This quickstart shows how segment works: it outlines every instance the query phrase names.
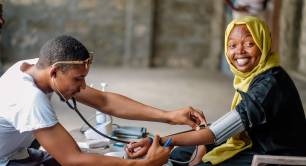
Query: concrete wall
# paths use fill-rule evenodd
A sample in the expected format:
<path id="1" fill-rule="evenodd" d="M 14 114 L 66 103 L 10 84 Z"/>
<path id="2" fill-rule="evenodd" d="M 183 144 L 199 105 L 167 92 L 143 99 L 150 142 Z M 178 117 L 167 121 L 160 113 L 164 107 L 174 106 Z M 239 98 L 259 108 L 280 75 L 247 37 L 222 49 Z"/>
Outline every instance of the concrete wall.
<path id="1" fill-rule="evenodd" d="M 210 55 L 211 25 L 214 12 L 214 1 L 204 0 L 126 0 L 11 0 L 4 3 L 4 14 L 7 21 L 3 31 L 3 43 L 5 58 L 6 61 L 14 61 L 25 58 L 32 58 L 38 56 L 39 49 L 45 41 L 55 36 L 62 34 L 69 34 L 74 36 L 80 40 L 92 51 L 96 53 L 94 58 L 95 64 L 122 66 L 158 66 L 185 67 L 202 66 L 211 65 L 210 61 L 217 61 L 218 57 L 211 59 Z M 223 2 L 219 0 L 218 3 Z"/>
<path id="2" fill-rule="evenodd" d="M 303 0 L 283 0 L 281 6 L 280 28 L 280 47 L 279 47 L 281 58 L 281 62 L 284 67 L 290 70 L 298 70 L 298 67 L 300 62 L 298 57 L 299 51 L 299 42 L 301 31 L 301 24 L 302 10 Z"/>
<path id="3" fill-rule="evenodd" d="M 302 18 L 301 33 L 301 37 L 299 47 L 300 45 L 299 54 L 299 62 L 298 71 L 302 73 L 306 76 L 306 2 L 304 1 L 302 13 Z"/>
<path id="4" fill-rule="evenodd" d="M 154 47 L 153 66 L 171 66 L 180 67 L 185 66 L 189 67 L 194 66 L 201 66 L 203 59 L 208 59 L 211 35 L 211 29 L 210 24 L 212 21 L 213 5 L 213 1 L 183 0 L 157 0 L 156 5 L 155 40 Z"/>
<path id="5" fill-rule="evenodd" d="M 61 34 L 70 34 L 83 41 L 88 48 L 96 53 L 95 60 L 99 62 L 104 62 L 107 64 L 121 64 L 122 62 L 124 40 L 125 30 L 124 32 L 125 8 L 126 2 L 123 0 L 46 0 L 12 0 L 4 2 L 4 14 L 7 21 L 4 28 L 3 41 L 4 50 L 7 60 L 15 61 L 19 59 L 37 57 L 41 45 L 48 39 Z"/>

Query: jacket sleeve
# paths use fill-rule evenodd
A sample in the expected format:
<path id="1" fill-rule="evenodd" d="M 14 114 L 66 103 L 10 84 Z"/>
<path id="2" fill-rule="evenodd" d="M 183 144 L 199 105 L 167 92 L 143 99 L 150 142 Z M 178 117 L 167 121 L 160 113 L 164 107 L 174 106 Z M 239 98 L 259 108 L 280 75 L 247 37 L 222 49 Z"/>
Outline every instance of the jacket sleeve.
<path id="1" fill-rule="evenodd" d="M 240 115 L 246 129 L 247 130 L 256 126 L 265 124 L 266 123 L 273 118 L 277 111 L 281 100 L 281 92 L 279 89 L 275 79 L 272 77 L 267 77 L 260 80 L 254 81 L 249 88 L 248 92 L 244 92 L 237 90 L 240 94 L 242 99 L 240 103 L 236 107 L 236 109 Z"/>

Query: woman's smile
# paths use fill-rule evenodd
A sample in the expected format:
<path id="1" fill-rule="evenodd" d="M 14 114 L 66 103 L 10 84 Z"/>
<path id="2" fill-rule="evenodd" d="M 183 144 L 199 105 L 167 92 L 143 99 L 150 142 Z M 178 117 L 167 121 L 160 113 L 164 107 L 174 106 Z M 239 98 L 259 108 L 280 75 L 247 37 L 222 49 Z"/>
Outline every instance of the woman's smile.
<path id="1" fill-rule="evenodd" d="M 243 66 L 249 63 L 250 59 L 248 58 L 238 58 L 240 59 L 236 59 L 236 61 L 238 65 L 239 66 Z"/>
<path id="2" fill-rule="evenodd" d="M 238 70 L 242 72 L 249 72 L 258 65 L 261 56 L 261 52 L 260 50 L 255 43 L 251 35 L 251 34 L 245 25 L 238 25 L 234 27 L 229 36 L 227 55 L 228 58 L 231 64 Z"/>

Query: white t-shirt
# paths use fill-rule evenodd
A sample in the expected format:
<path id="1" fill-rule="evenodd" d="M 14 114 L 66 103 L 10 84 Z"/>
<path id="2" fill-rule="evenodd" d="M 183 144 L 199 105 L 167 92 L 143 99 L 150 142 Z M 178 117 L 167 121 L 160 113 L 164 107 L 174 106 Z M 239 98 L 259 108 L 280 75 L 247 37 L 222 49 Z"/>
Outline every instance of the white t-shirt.
<path id="1" fill-rule="evenodd" d="M 34 130 L 42 128 L 50 127 L 58 123 L 58 120 L 54 110 L 50 102 L 51 94 L 46 94 L 38 88 L 34 82 L 33 78 L 29 75 L 21 71 L 20 68 L 23 63 L 35 64 L 38 59 L 32 59 L 18 62 L 8 69 L 0 78 L 0 166 L 6 165 L 10 159 L 21 159 L 27 157 L 27 153 L 26 148 L 29 147 L 34 139 L 33 134 Z"/>
<path id="2" fill-rule="evenodd" d="M 234 19 L 239 18 L 250 15 L 258 17 L 265 21 L 265 22 L 269 24 L 270 20 L 270 12 L 267 5 L 266 9 L 264 9 L 264 1 L 266 0 L 236 0 L 234 5 L 237 7 L 242 6 L 248 6 L 248 10 L 247 12 L 237 11 L 234 10 L 233 13 L 233 17 Z M 272 26 L 270 25 L 269 25 L 270 27 Z"/>
<path id="3" fill-rule="evenodd" d="M 264 8 L 264 1 L 266 0 L 236 0 L 235 6 L 237 7 L 242 6 L 248 6 L 248 11 L 250 14 L 257 15 L 261 13 L 259 12 L 263 12 Z"/>

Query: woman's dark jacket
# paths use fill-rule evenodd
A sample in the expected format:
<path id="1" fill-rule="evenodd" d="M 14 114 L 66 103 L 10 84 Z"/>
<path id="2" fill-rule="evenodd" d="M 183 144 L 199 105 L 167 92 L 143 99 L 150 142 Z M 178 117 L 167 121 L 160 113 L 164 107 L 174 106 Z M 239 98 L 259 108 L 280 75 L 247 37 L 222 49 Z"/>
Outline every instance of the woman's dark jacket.
<path id="1" fill-rule="evenodd" d="M 241 94 L 242 100 L 236 107 L 236 109 L 239 113 L 253 143 L 253 149 L 255 153 L 262 154 L 289 155 L 306 155 L 306 125 L 305 116 L 301 100 L 297 90 L 293 82 L 287 73 L 280 67 L 274 67 L 255 77 L 246 93 L 237 90 Z"/>

